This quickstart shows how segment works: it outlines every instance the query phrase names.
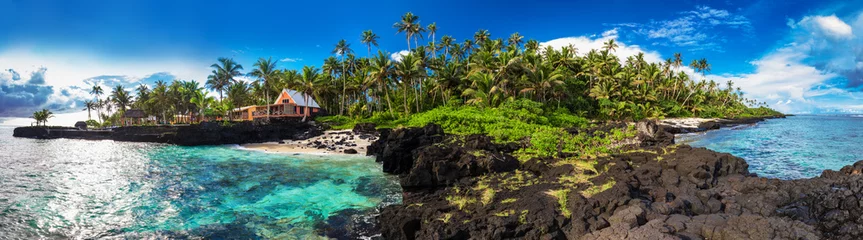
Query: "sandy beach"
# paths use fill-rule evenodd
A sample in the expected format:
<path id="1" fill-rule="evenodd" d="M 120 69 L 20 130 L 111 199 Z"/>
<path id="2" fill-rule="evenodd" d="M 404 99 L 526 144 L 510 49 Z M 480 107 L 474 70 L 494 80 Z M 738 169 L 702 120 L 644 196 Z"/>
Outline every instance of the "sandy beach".
<path id="1" fill-rule="evenodd" d="M 679 128 L 699 128 L 699 124 L 718 120 L 713 118 L 673 118 L 669 119 L 665 119 L 660 121 L 660 125 L 664 125 Z"/>
<path id="2" fill-rule="evenodd" d="M 369 134 L 356 134 L 348 130 L 342 130 L 340 131 L 327 131 L 323 134 L 319 136 L 304 140 L 286 140 L 279 142 L 272 142 L 248 144 L 242 144 L 241 147 L 253 150 L 278 153 L 326 154 L 338 154 L 365 155 L 368 147 L 373 141 L 377 140 L 377 136 Z M 356 152 L 350 151 L 355 150 Z"/>

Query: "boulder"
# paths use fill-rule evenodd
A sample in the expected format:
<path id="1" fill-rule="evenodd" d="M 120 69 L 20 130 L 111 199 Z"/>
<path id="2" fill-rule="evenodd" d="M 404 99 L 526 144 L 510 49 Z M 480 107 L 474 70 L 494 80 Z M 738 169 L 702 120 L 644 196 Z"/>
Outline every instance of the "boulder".
<path id="1" fill-rule="evenodd" d="M 357 154 L 358 152 L 358 151 L 352 148 L 348 149 L 345 149 L 343 152 L 347 154 Z"/>
<path id="2" fill-rule="evenodd" d="M 666 131 L 662 126 L 658 125 L 656 121 L 651 120 L 649 121 L 643 121 L 636 123 L 637 139 L 641 142 L 641 146 L 665 146 L 669 145 L 674 144 L 674 135 L 671 133 Z"/>
<path id="3" fill-rule="evenodd" d="M 413 163 L 419 153 L 416 151 L 422 147 L 437 143 L 442 142 L 444 138 L 444 133 L 441 127 L 435 124 L 429 124 L 421 128 L 405 128 L 393 130 L 391 132 L 387 130 L 381 131 L 381 138 L 371 145 L 367 154 L 376 156 L 376 161 L 383 163 L 383 171 L 388 173 L 395 174 L 407 173 L 413 167 Z"/>
<path id="4" fill-rule="evenodd" d="M 352 130 L 353 135 L 354 134 L 375 134 L 377 133 L 376 124 L 372 123 L 357 123 Z"/>

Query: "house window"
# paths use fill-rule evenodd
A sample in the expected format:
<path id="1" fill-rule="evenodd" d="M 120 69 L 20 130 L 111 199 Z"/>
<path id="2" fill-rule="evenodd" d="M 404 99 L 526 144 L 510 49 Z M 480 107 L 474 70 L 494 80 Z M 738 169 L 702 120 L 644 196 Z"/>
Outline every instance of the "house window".
<path id="1" fill-rule="evenodd" d="M 284 99 L 283 98 L 282 103 L 285 104 L 289 103 L 289 100 L 288 99 Z"/>
<path id="2" fill-rule="evenodd" d="M 299 113 L 302 114 L 304 114 L 304 108 L 302 107 L 299 108 Z"/>

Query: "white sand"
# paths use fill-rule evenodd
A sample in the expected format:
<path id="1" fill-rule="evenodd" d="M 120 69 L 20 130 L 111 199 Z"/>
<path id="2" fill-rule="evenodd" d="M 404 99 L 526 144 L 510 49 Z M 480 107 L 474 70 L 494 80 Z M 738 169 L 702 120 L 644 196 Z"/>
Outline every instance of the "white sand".
<path id="1" fill-rule="evenodd" d="M 334 154 L 357 155 L 365 155 L 368 147 L 373 140 L 368 139 L 360 139 L 358 134 L 353 134 L 353 140 L 350 140 L 349 131 L 327 131 L 322 135 L 305 140 L 284 140 L 284 145 L 277 142 L 246 144 L 239 145 L 242 147 L 253 150 L 257 150 L 266 152 L 283 153 L 321 154 Z M 332 151 L 326 148 L 320 149 L 311 144 L 309 144 L 315 141 L 319 141 L 327 145 L 337 147 Z M 358 152 L 355 154 L 347 154 L 343 152 L 346 149 L 354 149 Z M 341 145 L 332 144 L 341 140 L 345 138 L 345 144 Z M 347 144 L 356 144 L 356 146 L 349 147 Z"/>
<path id="2" fill-rule="evenodd" d="M 664 119 L 659 122 L 660 125 L 664 125 L 677 127 L 684 128 L 698 128 L 699 124 L 706 122 L 712 121 L 716 121 L 718 119 L 710 118 L 673 118 L 669 119 Z"/>

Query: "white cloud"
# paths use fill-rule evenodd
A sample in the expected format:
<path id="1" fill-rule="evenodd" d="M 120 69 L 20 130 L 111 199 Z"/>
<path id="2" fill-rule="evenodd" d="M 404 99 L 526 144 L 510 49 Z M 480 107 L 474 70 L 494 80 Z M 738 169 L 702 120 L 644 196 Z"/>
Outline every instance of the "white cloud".
<path id="1" fill-rule="evenodd" d="M 404 56 L 410 53 L 410 51 L 406 50 L 402 50 L 395 53 L 392 53 L 390 56 L 392 60 L 396 62 L 400 62 L 403 56 Z"/>
<path id="2" fill-rule="evenodd" d="M 204 82 L 211 70 L 209 66 L 213 63 L 188 57 L 165 55 L 150 59 L 119 60 L 113 59 L 107 59 L 88 52 L 68 52 L 52 51 L 48 53 L 39 51 L 34 48 L 23 46 L 9 48 L 5 51 L 0 52 L 0 69 L 13 69 L 19 72 L 22 76 L 28 76 L 45 66 L 48 70 L 45 74 L 45 84 L 57 87 L 75 86 L 80 84 L 82 80 L 93 77 L 107 75 L 125 76 L 134 81 L 159 72 L 168 72 L 180 79 Z"/>
<path id="3" fill-rule="evenodd" d="M 834 15 L 828 16 L 808 16 L 804 18 L 797 24 L 808 28 L 811 30 L 820 30 L 824 34 L 831 37 L 836 38 L 849 38 L 853 36 L 852 30 L 851 26 L 844 22 Z"/>
<path id="4" fill-rule="evenodd" d="M 279 60 L 282 62 L 296 62 L 301 61 L 304 59 L 300 58 L 284 58 Z"/>
<path id="5" fill-rule="evenodd" d="M 202 85 L 210 71 L 209 63 L 188 57 L 167 54 L 150 59 L 137 58 L 133 60 L 109 59 L 88 52 L 64 51 L 39 51 L 35 48 L 24 46 L 14 46 L 0 51 L 0 69 L 7 69 L 0 73 L 0 83 L 8 88 L 6 92 L 0 91 L 0 99 L 5 99 L 0 106 L 0 115 L 11 116 L 24 116 L 35 109 L 48 108 L 59 114 L 71 111 L 81 111 L 81 100 L 93 98 L 88 93 L 91 84 L 98 84 L 106 90 L 118 84 L 128 87 L 136 85 L 143 80 L 164 75 L 173 78 L 198 81 Z"/>
<path id="6" fill-rule="evenodd" d="M 809 98 L 813 96 L 810 91 L 818 86 L 822 86 L 824 82 L 837 76 L 836 74 L 821 71 L 812 66 L 801 63 L 807 56 L 793 48 L 781 48 L 751 63 L 756 67 L 755 73 L 742 74 L 726 76 L 708 75 L 708 78 L 720 82 L 732 81 L 744 91 L 747 98 L 755 99 L 761 101 L 770 99 L 778 102 L 774 107 L 778 110 L 788 112 L 795 112 L 794 106 L 788 106 L 793 102 L 814 104 Z"/>
<path id="7" fill-rule="evenodd" d="M 661 62 L 663 59 L 658 52 L 646 50 L 637 45 L 628 45 L 623 42 L 617 41 L 618 35 L 617 28 L 603 32 L 599 38 L 582 36 L 576 37 L 568 37 L 555 39 L 540 43 L 541 49 L 550 46 L 556 49 L 571 45 L 576 48 L 578 54 L 584 54 L 593 49 L 599 50 L 603 49 L 604 43 L 610 40 L 615 39 L 619 47 L 615 51 L 615 55 L 623 62 L 627 57 L 636 55 L 640 52 L 644 52 L 644 59 L 649 62 Z"/>
<path id="8" fill-rule="evenodd" d="M 752 31 L 752 26 L 748 18 L 725 10 L 716 9 L 706 6 L 697 6 L 695 10 L 682 12 L 675 19 L 657 21 L 651 20 L 650 22 L 642 24 L 633 23 L 613 24 L 613 26 L 631 28 L 634 33 L 645 36 L 649 39 L 656 41 L 656 44 L 670 46 L 684 47 L 692 51 L 707 50 L 722 51 L 719 42 L 727 42 L 727 31 L 722 34 L 718 34 L 713 30 L 717 28 L 734 29 L 741 30 L 744 36 L 750 36 Z"/>

